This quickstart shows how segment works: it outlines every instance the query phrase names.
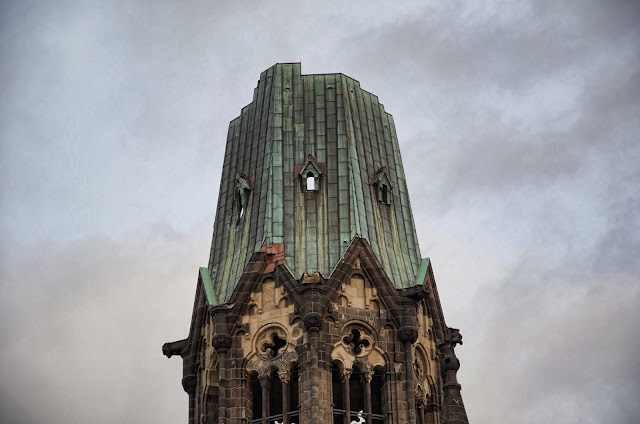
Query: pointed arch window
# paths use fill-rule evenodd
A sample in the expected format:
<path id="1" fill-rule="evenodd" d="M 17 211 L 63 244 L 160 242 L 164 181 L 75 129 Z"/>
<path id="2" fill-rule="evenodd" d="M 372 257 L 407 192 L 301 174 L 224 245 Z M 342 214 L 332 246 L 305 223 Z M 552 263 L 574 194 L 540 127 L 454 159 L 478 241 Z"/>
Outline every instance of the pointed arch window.
<path id="1" fill-rule="evenodd" d="M 290 424 L 296 422 L 299 414 L 298 375 L 297 354 L 287 350 L 288 339 L 286 330 L 281 326 L 270 325 L 258 333 L 255 342 L 255 356 L 247 365 L 247 373 L 250 383 L 248 387 L 250 391 L 247 401 L 247 413 L 251 413 L 249 424 L 272 424 L 276 422 L 283 424 Z"/>
<path id="2" fill-rule="evenodd" d="M 383 424 L 390 405 L 389 388 L 385 381 L 385 368 L 384 359 L 375 352 L 374 340 L 372 329 L 360 322 L 347 323 L 342 331 L 341 343 L 336 343 L 332 352 L 332 392 L 334 424 L 351 424 L 356 423 Z"/>
<path id="3" fill-rule="evenodd" d="M 265 374 L 259 375 L 254 370 L 248 374 L 250 395 L 248 409 L 251 413 L 251 424 L 272 424 L 276 422 L 283 424 L 290 424 L 298 422 L 299 414 L 299 388 L 298 384 L 299 374 L 297 363 L 292 363 L 287 372 L 279 372 L 275 369 L 269 369 Z"/>

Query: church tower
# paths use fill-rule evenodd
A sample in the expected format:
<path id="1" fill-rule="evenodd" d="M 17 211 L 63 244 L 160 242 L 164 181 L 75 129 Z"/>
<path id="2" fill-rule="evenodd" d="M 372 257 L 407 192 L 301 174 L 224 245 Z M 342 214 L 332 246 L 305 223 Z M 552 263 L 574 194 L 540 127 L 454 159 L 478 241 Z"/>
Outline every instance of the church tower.
<path id="1" fill-rule="evenodd" d="M 360 88 L 359 82 L 343 74 L 302 75 L 299 63 L 275 65 L 262 73 L 251 102 L 229 126 L 209 263 L 199 270 L 189 337 L 163 346 L 165 356 L 179 355 L 183 361 L 183 387 L 189 398 L 189 424 L 316 424 L 320 423 L 417 424 L 460 424 L 468 422 L 456 375 L 460 364 L 453 349 L 463 342 L 458 331 L 445 324 L 430 260 L 421 257 L 393 119 L 374 95 Z"/>

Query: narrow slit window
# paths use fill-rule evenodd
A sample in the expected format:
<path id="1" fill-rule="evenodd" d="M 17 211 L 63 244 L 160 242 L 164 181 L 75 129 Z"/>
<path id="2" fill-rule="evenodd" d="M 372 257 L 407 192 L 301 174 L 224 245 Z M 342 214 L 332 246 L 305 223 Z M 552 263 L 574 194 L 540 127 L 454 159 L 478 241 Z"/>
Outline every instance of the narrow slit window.
<path id="1" fill-rule="evenodd" d="M 236 193 L 237 217 L 238 219 L 242 219 L 244 215 L 245 211 L 244 198 L 245 194 L 243 189 L 237 189 Z"/>
<path id="2" fill-rule="evenodd" d="M 311 171 L 307 173 L 306 182 L 306 187 L 307 191 L 315 191 L 315 178 L 313 172 L 311 172 Z"/>
<path id="3" fill-rule="evenodd" d="M 388 204 L 388 190 L 386 185 L 382 185 L 382 202 L 386 204 Z"/>
<path id="4" fill-rule="evenodd" d="M 248 209 L 249 205 L 250 193 L 253 188 L 253 184 L 250 178 L 243 174 L 239 172 L 236 176 L 235 195 L 235 199 L 236 205 L 234 209 L 234 213 L 237 214 L 236 217 L 238 224 L 243 218 Z"/>

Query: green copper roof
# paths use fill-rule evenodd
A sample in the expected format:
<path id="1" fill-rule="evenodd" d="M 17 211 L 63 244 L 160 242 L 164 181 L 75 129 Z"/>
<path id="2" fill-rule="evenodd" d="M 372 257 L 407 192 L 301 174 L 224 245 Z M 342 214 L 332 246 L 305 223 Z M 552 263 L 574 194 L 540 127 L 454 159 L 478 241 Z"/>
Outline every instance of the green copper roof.
<path id="1" fill-rule="evenodd" d="M 421 263 L 420 254 L 393 118 L 386 112 L 376 96 L 360 88 L 360 82 L 342 74 L 302 75 L 299 63 L 276 65 L 263 72 L 254 91 L 253 100 L 229 126 L 209 267 L 215 301 L 221 301 L 231 294 L 251 254 L 264 246 L 284 243 L 285 261 L 295 276 L 318 271 L 327 277 L 337 263 L 355 234 L 367 239 L 392 281 L 400 288 L 415 284 Z M 319 170 L 315 190 L 306 192 L 301 172 L 310 154 L 314 165 L 305 169 Z"/>
<path id="2" fill-rule="evenodd" d="M 217 299 L 216 295 L 211 278 L 209 273 L 208 268 L 201 267 L 199 270 L 201 279 L 207 298 L 208 304 L 215 304 L 219 303 L 220 299 Z"/>
<path id="3" fill-rule="evenodd" d="M 425 258 L 421 260 L 414 285 L 423 285 L 425 280 L 430 262 L 430 258 Z"/>

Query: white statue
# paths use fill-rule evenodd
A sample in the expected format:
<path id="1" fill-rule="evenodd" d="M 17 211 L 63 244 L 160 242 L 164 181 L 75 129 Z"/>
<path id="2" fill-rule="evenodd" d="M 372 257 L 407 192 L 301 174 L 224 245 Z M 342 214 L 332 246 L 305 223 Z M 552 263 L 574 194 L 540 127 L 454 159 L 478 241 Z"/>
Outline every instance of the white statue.
<path id="1" fill-rule="evenodd" d="M 354 420 L 350 422 L 352 423 L 349 424 L 363 424 L 365 423 L 365 419 L 363 417 L 363 412 L 361 409 L 358 413 L 357 418 L 358 416 L 358 421 Z"/>

